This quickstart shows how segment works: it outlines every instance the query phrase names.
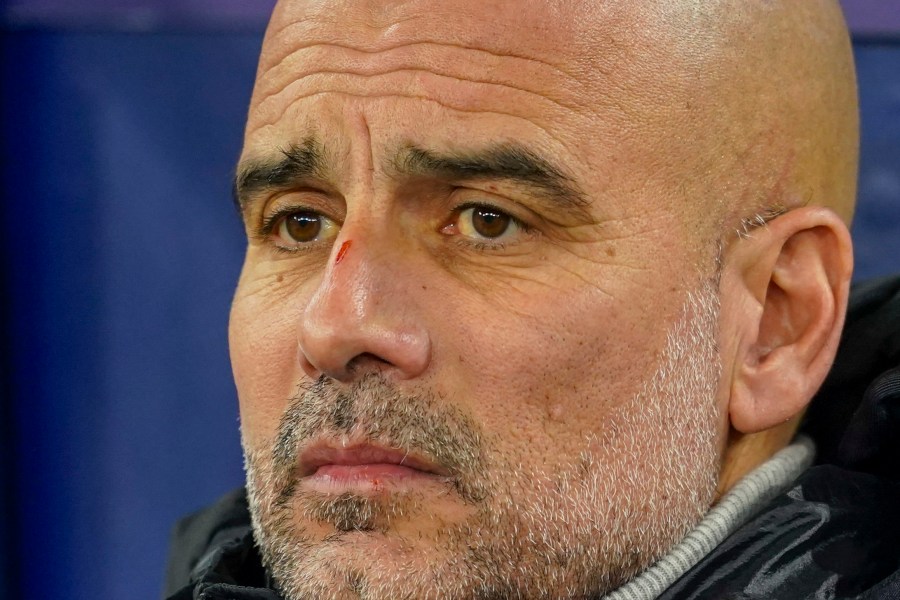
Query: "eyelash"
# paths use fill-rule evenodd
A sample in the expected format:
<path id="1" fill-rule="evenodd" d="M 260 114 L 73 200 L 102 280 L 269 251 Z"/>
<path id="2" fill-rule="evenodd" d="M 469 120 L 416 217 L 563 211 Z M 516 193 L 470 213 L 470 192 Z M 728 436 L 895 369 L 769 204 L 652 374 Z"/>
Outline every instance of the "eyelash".
<path id="1" fill-rule="evenodd" d="M 296 208 L 285 208 L 277 211 L 268 216 L 263 218 L 262 222 L 258 228 L 256 234 L 259 239 L 267 239 L 273 232 L 281 219 L 296 211 Z"/>

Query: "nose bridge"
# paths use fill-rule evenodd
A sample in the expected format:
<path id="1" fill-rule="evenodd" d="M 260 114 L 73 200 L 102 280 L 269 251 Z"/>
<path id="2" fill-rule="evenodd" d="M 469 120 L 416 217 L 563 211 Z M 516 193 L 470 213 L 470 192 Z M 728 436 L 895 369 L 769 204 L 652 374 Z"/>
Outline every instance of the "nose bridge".
<path id="1" fill-rule="evenodd" d="M 371 245 L 366 246 L 359 237 L 355 240 L 348 237 L 337 242 L 320 283 L 306 308 L 305 315 L 306 319 L 320 327 L 361 328 L 371 323 L 377 312 L 380 294 L 383 288 L 383 282 L 378 279 L 376 259 Z"/>
<path id="2" fill-rule="evenodd" d="M 430 353 L 430 343 L 427 332 L 408 302 L 392 254 L 377 237 L 357 228 L 345 228 L 336 244 L 319 284 L 306 305 L 300 320 L 298 342 L 304 370 L 312 377 L 324 375 L 340 380 L 348 380 L 359 374 L 362 367 L 392 370 L 400 378 L 411 378 L 420 374 L 427 366 Z"/>

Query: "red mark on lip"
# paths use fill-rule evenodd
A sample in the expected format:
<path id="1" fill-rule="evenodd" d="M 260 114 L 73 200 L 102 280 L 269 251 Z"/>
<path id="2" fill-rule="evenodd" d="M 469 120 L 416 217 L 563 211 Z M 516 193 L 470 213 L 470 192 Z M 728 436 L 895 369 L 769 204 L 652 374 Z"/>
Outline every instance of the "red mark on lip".
<path id="1" fill-rule="evenodd" d="M 344 258 L 352 243 L 352 240 L 346 240 L 341 246 L 337 254 L 335 261 L 335 265 L 339 264 Z"/>

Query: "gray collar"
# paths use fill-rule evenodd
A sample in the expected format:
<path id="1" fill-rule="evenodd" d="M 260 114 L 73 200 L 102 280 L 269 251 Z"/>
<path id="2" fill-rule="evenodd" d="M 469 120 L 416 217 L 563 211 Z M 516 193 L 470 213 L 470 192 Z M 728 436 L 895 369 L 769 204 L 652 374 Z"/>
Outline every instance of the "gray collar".
<path id="1" fill-rule="evenodd" d="M 695 528 L 665 555 L 627 584 L 604 596 L 604 600 L 652 600 L 656 598 L 761 509 L 773 498 L 784 491 L 812 463 L 815 453 L 815 446 L 810 438 L 801 435 L 794 442 L 740 480 L 705 516 Z"/>

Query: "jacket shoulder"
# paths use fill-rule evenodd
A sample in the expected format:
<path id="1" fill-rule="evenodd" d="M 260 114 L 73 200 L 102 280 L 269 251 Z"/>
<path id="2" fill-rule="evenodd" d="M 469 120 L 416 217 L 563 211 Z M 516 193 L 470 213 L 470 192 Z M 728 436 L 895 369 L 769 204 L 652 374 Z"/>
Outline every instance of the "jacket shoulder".
<path id="1" fill-rule="evenodd" d="M 250 518 L 245 489 L 239 488 L 226 494 L 213 504 L 181 519 L 174 526 L 170 537 L 169 554 L 166 570 L 164 598 L 189 584 L 191 573 L 210 547 L 217 545 L 225 538 L 244 535 L 250 527 Z"/>

